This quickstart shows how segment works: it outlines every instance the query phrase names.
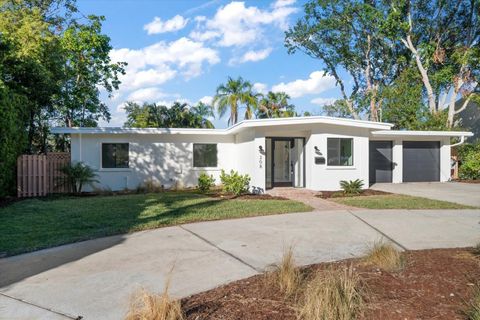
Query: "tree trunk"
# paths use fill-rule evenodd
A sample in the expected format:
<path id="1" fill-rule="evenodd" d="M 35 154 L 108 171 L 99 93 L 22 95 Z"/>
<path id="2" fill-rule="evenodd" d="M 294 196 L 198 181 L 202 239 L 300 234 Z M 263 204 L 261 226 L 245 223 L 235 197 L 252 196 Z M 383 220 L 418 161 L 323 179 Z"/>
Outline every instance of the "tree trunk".
<path id="1" fill-rule="evenodd" d="M 418 53 L 411 40 L 411 36 L 407 34 L 406 41 L 402 39 L 402 41 L 406 46 L 412 53 L 414 55 L 417 66 L 422 78 L 422 81 L 427 92 L 428 98 L 429 109 L 432 114 L 437 112 L 436 103 L 436 98 L 431 84 L 428 75 L 427 71 L 424 66 Z"/>

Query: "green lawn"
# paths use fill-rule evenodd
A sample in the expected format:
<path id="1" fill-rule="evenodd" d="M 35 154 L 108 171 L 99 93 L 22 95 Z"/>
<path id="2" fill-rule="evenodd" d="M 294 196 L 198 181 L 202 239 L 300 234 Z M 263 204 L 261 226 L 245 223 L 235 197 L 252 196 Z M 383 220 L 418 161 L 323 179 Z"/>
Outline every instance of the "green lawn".
<path id="1" fill-rule="evenodd" d="M 393 194 L 389 194 L 385 195 L 378 195 L 337 198 L 330 198 L 329 200 L 339 203 L 354 207 L 373 209 L 468 209 L 473 207 L 463 205 L 449 202 L 405 195 Z"/>
<path id="2" fill-rule="evenodd" d="M 68 243 L 110 235 L 173 225 L 190 222 L 244 217 L 306 211 L 313 210 L 308 206 L 299 202 L 287 200 L 245 200 L 235 199 L 229 200 L 209 197 L 191 192 L 166 192 L 155 194 L 144 194 L 72 198 L 48 199 L 43 200 L 35 199 L 21 201 L 0 209 L 0 254 L 13 255 Z"/>

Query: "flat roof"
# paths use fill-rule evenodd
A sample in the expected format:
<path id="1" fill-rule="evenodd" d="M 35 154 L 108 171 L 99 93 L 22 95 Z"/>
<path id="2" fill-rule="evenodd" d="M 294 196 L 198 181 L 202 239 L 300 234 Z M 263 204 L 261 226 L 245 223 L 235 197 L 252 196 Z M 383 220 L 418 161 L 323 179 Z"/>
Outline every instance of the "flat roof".
<path id="1" fill-rule="evenodd" d="M 133 128 L 111 127 L 58 127 L 52 128 L 51 132 L 57 134 L 192 134 L 223 135 L 234 134 L 246 128 L 276 126 L 283 126 L 303 124 L 323 124 L 356 127 L 381 130 L 389 130 L 394 124 L 378 122 L 322 116 L 312 116 L 308 117 L 294 117 L 284 118 L 264 119 L 244 120 L 226 129 L 208 129 L 186 128 Z"/>
<path id="2" fill-rule="evenodd" d="M 469 137 L 473 136 L 473 132 L 459 131 L 417 131 L 395 130 L 383 130 L 381 131 L 373 131 L 370 133 L 374 136 L 402 137 L 412 136 L 435 137 Z"/>

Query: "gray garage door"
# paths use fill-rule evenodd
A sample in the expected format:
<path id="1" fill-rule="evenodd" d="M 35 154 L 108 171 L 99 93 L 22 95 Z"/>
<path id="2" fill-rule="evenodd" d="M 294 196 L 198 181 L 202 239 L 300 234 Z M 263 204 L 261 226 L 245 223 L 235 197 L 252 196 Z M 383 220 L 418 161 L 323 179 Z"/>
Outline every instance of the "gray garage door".
<path id="1" fill-rule="evenodd" d="M 392 170 L 393 166 L 392 159 L 392 141 L 370 141 L 369 148 L 369 179 L 371 185 L 378 182 L 392 182 Z"/>
<path id="2" fill-rule="evenodd" d="M 417 182 L 440 181 L 440 142 L 436 141 L 403 141 L 403 182 Z"/>

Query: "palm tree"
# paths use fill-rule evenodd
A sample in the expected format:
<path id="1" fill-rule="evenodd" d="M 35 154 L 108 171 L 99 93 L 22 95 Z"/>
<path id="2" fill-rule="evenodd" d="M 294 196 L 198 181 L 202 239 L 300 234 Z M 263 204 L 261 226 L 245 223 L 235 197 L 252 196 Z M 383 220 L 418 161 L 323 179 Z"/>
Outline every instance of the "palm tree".
<path id="1" fill-rule="evenodd" d="M 214 128 L 214 127 L 213 123 L 207 118 L 214 118 L 214 112 L 212 106 L 209 105 L 202 102 L 198 102 L 197 106 L 192 107 L 190 111 L 197 117 L 200 119 L 202 129 L 203 128 Z"/>
<path id="2" fill-rule="evenodd" d="M 257 108 L 258 95 L 254 94 L 252 88 L 252 84 L 239 76 L 236 80 L 230 77 L 229 77 L 226 84 L 221 84 L 217 89 L 212 103 L 217 109 L 221 117 L 230 108 L 230 115 L 228 123 L 232 125 L 238 123 L 238 113 L 240 105 L 244 104 L 246 109 L 245 114 L 245 119 L 251 119 L 253 116 L 253 109 Z"/>
<path id="3" fill-rule="evenodd" d="M 260 100 L 259 105 L 259 109 L 258 118 L 271 118 L 292 117 L 296 115 L 295 110 L 295 106 L 289 103 L 290 96 L 284 92 L 274 92 L 270 91 L 264 98 Z"/>

